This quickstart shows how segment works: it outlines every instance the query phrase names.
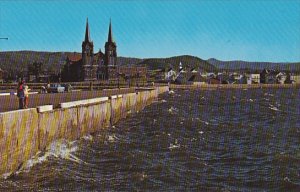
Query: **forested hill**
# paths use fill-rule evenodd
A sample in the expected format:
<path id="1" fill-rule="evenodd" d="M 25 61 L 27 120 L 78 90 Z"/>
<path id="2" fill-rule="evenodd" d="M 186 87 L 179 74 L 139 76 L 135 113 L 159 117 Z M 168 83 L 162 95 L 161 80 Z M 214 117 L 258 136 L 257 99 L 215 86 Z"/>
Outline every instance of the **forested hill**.
<path id="1" fill-rule="evenodd" d="M 144 59 L 141 63 L 140 61 L 139 65 L 146 65 L 151 69 L 159 68 L 163 68 L 169 66 L 174 68 L 177 69 L 179 68 L 179 63 L 181 62 L 183 67 L 193 68 L 200 69 L 204 71 L 214 71 L 217 69 L 214 65 L 210 64 L 206 61 L 194 56 L 186 55 L 182 55 L 184 56 L 178 56 L 167 58 L 154 58 Z"/>
<path id="2" fill-rule="evenodd" d="M 65 64 L 67 56 L 72 54 L 81 55 L 81 53 L 69 52 L 49 52 L 27 51 L 11 51 L 7 52 L 0 52 L 0 68 L 10 73 L 16 74 L 28 71 L 27 70 L 27 66 L 36 62 L 43 62 L 43 69 L 51 72 L 58 73 L 61 67 Z M 145 59 L 125 57 L 118 57 L 118 64 L 123 65 L 139 65 L 148 66 L 149 69 L 154 69 L 163 68 L 171 66 L 175 68 L 179 68 L 179 63 L 181 62 L 183 66 L 199 68 L 208 71 L 217 69 L 206 61 L 194 56 L 182 55 L 184 56 L 179 56 L 167 58 L 149 58 Z"/>
<path id="3" fill-rule="evenodd" d="M 284 70 L 291 71 L 295 71 L 299 72 L 300 70 L 300 62 L 291 63 L 275 62 L 258 62 L 238 61 L 239 60 L 231 61 L 223 61 L 212 58 L 213 59 L 208 59 L 207 62 L 215 66 L 220 69 L 224 69 L 241 71 L 242 70 L 257 70 L 259 71 L 265 69 L 263 68 L 270 69 Z"/>

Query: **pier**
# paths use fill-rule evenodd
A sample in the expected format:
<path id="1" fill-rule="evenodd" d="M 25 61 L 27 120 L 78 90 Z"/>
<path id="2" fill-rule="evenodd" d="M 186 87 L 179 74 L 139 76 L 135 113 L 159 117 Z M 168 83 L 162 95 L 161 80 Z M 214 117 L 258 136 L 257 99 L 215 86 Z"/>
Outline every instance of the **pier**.
<path id="1" fill-rule="evenodd" d="M 29 97 L 29 108 L 33 108 L 38 106 L 47 105 L 53 105 L 54 108 L 58 107 L 60 103 L 80 100 L 101 97 L 106 97 L 111 95 L 120 94 L 130 93 L 135 92 L 135 88 L 123 88 L 119 89 L 114 89 L 99 90 L 91 91 L 85 91 L 87 90 L 71 92 L 59 93 L 37 94 L 30 94 Z M 0 101 L 1 105 L 0 108 L 0 112 L 5 112 L 15 110 L 19 109 L 18 108 L 18 99 L 16 95 L 3 95 L 5 96 L 0 96 Z"/>
<path id="2" fill-rule="evenodd" d="M 129 114 L 140 111 L 157 99 L 158 95 L 170 90 L 167 86 L 161 86 L 150 89 L 125 90 L 113 90 L 98 92 L 83 92 L 74 96 L 70 93 L 62 94 L 51 94 L 45 95 L 41 94 L 31 95 L 31 101 L 37 102 L 33 105 L 46 104 L 43 106 L 39 106 L 39 111 L 36 106 L 28 109 L 9 111 L 9 108 L 0 113 L 0 175 L 13 173 L 21 167 L 23 163 L 33 157 L 37 152 L 42 151 L 50 144 L 55 141 L 61 139 L 65 139 L 70 141 L 78 139 L 85 135 L 100 131 L 114 124 Z M 48 105 L 50 101 L 54 101 L 54 109 Z M 8 102 L 5 97 L 10 96 L 3 96 L 3 102 Z"/>

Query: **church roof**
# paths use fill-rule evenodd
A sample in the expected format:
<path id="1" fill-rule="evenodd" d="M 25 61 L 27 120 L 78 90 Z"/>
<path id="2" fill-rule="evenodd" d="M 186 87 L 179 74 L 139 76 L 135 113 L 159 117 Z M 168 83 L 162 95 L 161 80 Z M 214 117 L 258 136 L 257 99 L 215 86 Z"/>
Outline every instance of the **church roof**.
<path id="1" fill-rule="evenodd" d="M 94 59 L 93 63 L 96 64 L 103 64 L 104 60 L 104 54 L 101 52 L 96 53 L 98 54 L 94 54 Z"/>
<path id="2" fill-rule="evenodd" d="M 73 55 L 68 55 L 68 57 L 67 57 L 69 61 L 79 61 L 81 59 L 81 55 L 77 54 L 71 54 Z"/>
<path id="3" fill-rule="evenodd" d="M 188 81 L 199 82 L 206 82 L 206 79 L 202 76 L 199 74 L 192 74 L 188 80 Z"/>
<path id="4" fill-rule="evenodd" d="M 170 67 L 167 71 L 169 72 L 174 69 Z"/>

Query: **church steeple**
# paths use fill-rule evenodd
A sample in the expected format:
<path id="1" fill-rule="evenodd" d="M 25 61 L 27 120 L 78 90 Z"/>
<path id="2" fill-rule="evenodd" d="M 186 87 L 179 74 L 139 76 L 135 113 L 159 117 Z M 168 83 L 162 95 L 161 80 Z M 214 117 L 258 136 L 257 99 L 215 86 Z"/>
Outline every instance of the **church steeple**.
<path id="1" fill-rule="evenodd" d="M 85 40 L 83 41 L 87 42 L 91 42 L 90 35 L 89 26 L 88 22 L 88 18 L 87 17 L 86 25 L 85 38 Z"/>
<path id="2" fill-rule="evenodd" d="M 82 43 L 82 67 L 81 65 L 82 69 L 80 76 L 80 79 L 85 81 L 87 80 L 91 80 L 94 78 L 95 74 L 93 67 L 94 61 L 94 50 L 93 52 L 94 47 L 93 43 L 90 37 L 90 33 L 88 19 L 87 17 L 86 24 L 85 37 L 83 42 Z"/>
<path id="3" fill-rule="evenodd" d="M 114 42 L 113 39 L 112 31 L 111 18 L 110 21 L 109 27 L 108 38 L 108 42 L 110 43 Z"/>
<path id="4" fill-rule="evenodd" d="M 104 64 L 106 67 L 106 78 L 109 78 L 108 69 L 108 67 L 117 67 L 117 47 L 116 43 L 113 38 L 112 29 L 111 19 L 110 21 L 108 35 L 108 39 L 106 43 L 105 44 L 105 51 Z"/>

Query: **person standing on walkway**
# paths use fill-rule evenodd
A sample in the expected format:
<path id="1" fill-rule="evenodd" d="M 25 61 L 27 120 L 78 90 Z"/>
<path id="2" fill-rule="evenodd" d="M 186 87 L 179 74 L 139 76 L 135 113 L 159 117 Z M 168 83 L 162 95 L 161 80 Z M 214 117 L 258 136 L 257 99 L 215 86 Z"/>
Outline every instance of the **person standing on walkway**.
<path id="1" fill-rule="evenodd" d="M 24 97 L 25 95 L 24 100 L 24 108 L 28 108 L 28 104 L 29 100 L 28 101 L 29 97 L 29 92 L 30 90 L 28 86 L 26 84 L 24 87 Z"/>
<path id="2" fill-rule="evenodd" d="M 21 81 L 18 85 L 17 92 L 17 96 L 19 99 L 19 109 L 24 109 L 24 100 L 25 96 L 24 91 L 24 81 Z"/>

